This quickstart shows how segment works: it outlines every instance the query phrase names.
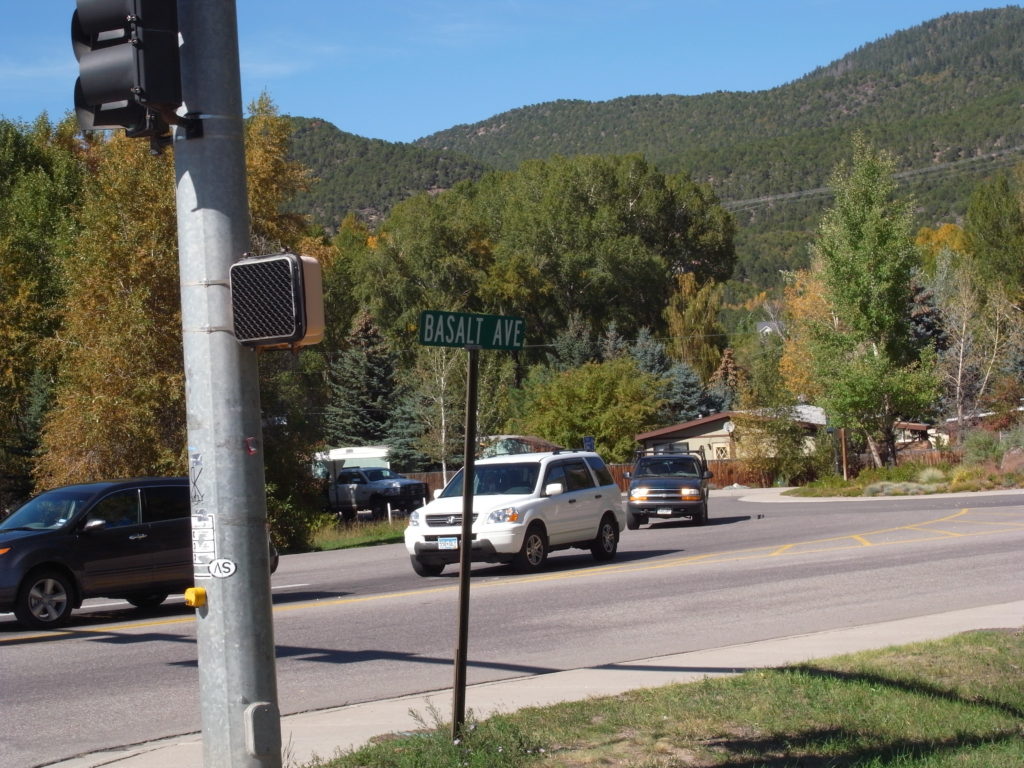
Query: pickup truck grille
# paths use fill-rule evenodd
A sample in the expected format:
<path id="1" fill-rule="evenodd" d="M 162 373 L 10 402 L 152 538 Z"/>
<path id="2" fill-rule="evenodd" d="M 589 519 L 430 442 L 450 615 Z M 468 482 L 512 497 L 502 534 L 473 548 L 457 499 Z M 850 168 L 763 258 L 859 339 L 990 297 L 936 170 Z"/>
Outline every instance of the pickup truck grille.
<path id="1" fill-rule="evenodd" d="M 426 515 L 426 525 L 429 527 L 439 527 L 462 526 L 462 514 L 451 514 L 449 515 Z M 472 518 L 473 523 L 477 520 L 478 515 L 474 514 Z"/>
<path id="2" fill-rule="evenodd" d="M 651 501 L 680 501 L 680 491 L 678 488 L 672 489 L 652 489 L 647 492 L 646 500 Z"/>
<path id="3" fill-rule="evenodd" d="M 404 499 L 422 499 L 426 497 L 428 493 L 428 486 L 424 483 L 413 484 L 401 484 L 398 496 Z"/>

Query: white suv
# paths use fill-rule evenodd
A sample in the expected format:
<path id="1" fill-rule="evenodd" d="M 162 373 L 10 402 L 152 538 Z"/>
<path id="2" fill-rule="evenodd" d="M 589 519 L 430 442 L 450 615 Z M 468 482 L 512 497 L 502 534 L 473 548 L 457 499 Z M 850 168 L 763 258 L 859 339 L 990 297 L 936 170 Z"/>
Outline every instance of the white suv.
<path id="1" fill-rule="evenodd" d="M 599 454 L 575 450 L 505 455 L 475 461 L 471 561 L 511 563 L 519 570 L 529 572 L 541 569 L 550 551 L 571 548 L 589 549 L 596 560 L 611 560 L 617 552 L 619 534 L 625 524 L 621 493 Z M 431 503 L 411 513 L 404 540 L 415 572 L 422 576 L 439 576 L 446 564 L 459 563 L 459 541 L 462 532 L 463 476 L 461 469 Z"/>

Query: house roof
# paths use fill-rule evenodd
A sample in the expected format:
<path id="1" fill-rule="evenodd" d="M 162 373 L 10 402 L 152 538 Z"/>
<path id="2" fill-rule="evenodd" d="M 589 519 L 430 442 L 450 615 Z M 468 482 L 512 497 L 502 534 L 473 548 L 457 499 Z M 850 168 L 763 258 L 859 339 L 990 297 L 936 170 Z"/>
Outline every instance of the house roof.
<path id="1" fill-rule="evenodd" d="M 687 430 L 693 427 L 711 423 L 718 421 L 727 421 L 737 413 L 734 411 L 725 411 L 697 419 L 648 432 L 635 435 L 635 439 L 639 442 L 644 440 L 667 436 Z"/>
<path id="2" fill-rule="evenodd" d="M 735 415 L 753 412 L 725 411 L 645 433 L 635 435 L 635 441 L 640 442 L 651 439 L 670 436 L 700 426 L 718 421 L 731 420 Z M 793 421 L 810 426 L 824 426 L 827 422 L 824 410 L 820 407 L 800 404 L 792 409 Z"/>

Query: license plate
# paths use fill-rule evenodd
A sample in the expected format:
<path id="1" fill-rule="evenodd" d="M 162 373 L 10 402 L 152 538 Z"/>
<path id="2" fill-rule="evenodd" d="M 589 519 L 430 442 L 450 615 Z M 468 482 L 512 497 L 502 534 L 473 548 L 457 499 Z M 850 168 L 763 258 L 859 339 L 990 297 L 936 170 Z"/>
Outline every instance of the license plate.
<path id="1" fill-rule="evenodd" d="M 672 516 L 673 512 L 672 509 L 663 508 L 657 510 L 656 514 L 660 516 Z"/>
<path id="2" fill-rule="evenodd" d="M 458 549 L 458 537 L 439 537 L 437 541 L 438 543 L 438 549 L 443 550 L 454 550 Z"/>

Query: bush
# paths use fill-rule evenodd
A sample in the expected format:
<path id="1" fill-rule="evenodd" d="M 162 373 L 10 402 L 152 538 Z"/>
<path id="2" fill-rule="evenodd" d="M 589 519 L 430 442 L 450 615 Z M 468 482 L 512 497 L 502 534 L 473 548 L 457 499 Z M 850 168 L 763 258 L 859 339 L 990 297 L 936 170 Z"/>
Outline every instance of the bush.
<path id="1" fill-rule="evenodd" d="M 298 499 L 292 495 L 285 495 L 273 482 L 267 482 L 267 510 L 272 539 L 281 552 L 295 552 L 308 551 L 317 531 L 333 522 L 335 517 L 322 511 L 310 498 Z"/>
<path id="2" fill-rule="evenodd" d="M 926 467 L 916 474 L 916 482 L 925 485 L 931 485 L 944 482 L 946 478 L 944 472 L 940 469 L 936 467 Z"/>
<path id="3" fill-rule="evenodd" d="M 986 430 L 976 429 L 966 433 L 963 442 L 963 461 L 967 464 L 982 464 L 989 462 L 998 464 L 1005 450 L 997 434 Z"/>

